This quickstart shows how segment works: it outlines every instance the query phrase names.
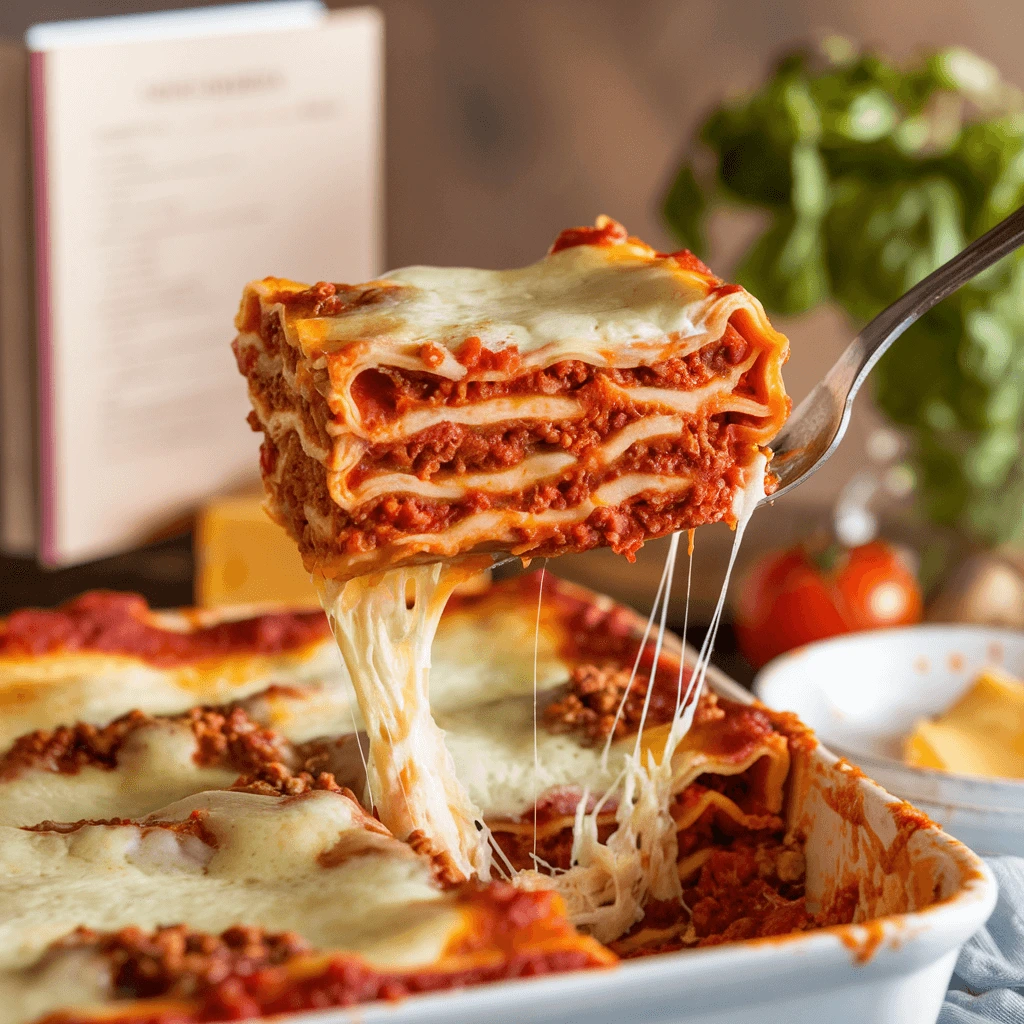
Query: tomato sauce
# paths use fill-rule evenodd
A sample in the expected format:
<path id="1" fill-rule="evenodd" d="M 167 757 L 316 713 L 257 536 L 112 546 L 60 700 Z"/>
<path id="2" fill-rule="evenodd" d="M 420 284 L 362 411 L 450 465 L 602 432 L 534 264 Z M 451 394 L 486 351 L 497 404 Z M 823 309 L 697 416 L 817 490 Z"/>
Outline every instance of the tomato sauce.
<path id="1" fill-rule="evenodd" d="M 0 657 L 37 657 L 50 654 L 87 652 L 136 657 L 156 667 L 172 667 L 230 656 L 269 655 L 298 650 L 331 636 L 327 620 L 321 612 L 273 612 L 236 621 L 219 623 L 186 631 L 166 629 L 152 621 L 146 601 L 139 595 L 94 590 L 54 609 L 27 609 L 15 612 L 0 624 Z"/>

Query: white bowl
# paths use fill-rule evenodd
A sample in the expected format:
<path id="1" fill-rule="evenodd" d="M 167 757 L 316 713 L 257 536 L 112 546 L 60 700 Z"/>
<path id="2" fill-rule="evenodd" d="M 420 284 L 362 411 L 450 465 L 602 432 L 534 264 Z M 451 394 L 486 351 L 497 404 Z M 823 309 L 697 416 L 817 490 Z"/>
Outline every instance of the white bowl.
<path id="1" fill-rule="evenodd" d="M 847 635 L 808 645 L 775 659 L 757 675 L 754 692 L 770 707 L 796 712 L 828 747 L 860 767 L 886 789 L 918 806 L 949 832 L 980 853 L 1024 854 L 1024 782 L 973 777 L 908 766 L 901 761 L 902 740 L 919 718 L 941 713 L 967 688 L 982 668 L 995 664 L 1024 679 L 1024 632 L 959 625 L 927 625 Z"/>

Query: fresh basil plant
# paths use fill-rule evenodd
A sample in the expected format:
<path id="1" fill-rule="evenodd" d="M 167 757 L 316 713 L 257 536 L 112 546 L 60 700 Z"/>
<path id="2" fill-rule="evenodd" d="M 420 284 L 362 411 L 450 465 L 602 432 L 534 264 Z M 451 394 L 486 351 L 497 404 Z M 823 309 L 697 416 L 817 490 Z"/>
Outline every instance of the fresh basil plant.
<path id="1" fill-rule="evenodd" d="M 699 130 L 699 142 L 714 159 L 684 164 L 664 200 L 664 216 L 681 243 L 701 255 L 706 251 L 705 219 L 715 204 L 736 203 L 768 212 L 768 224 L 741 261 L 735 275 L 773 313 L 792 316 L 831 299 L 857 323 L 866 322 L 923 277 L 1024 202 L 1024 102 L 991 65 L 961 48 L 942 50 L 905 69 L 876 54 L 858 53 L 847 41 L 831 39 L 818 52 L 802 51 L 785 57 L 758 92 L 715 109 Z M 1024 255 L 1009 257 L 935 308 L 896 343 L 872 375 L 880 409 L 912 434 L 920 509 L 934 522 L 956 528 L 969 542 L 990 545 L 1024 538 Z"/>

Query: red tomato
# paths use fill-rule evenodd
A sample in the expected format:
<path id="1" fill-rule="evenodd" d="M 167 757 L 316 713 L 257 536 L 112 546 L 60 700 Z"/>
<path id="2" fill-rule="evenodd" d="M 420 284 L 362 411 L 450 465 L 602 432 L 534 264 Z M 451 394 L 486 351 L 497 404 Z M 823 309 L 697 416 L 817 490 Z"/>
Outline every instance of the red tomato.
<path id="1" fill-rule="evenodd" d="M 776 656 L 804 644 L 843 633 L 917 623 L 922 617 L 922 596 L 916 580 L 894 549 L 881 540 L 841 552 L 837 558 L 814 557 L 803 547 L 765 555 L 754 564 L 741 583 L 734 621 L 740 650 L 755 667 L 762 666 Z"/>

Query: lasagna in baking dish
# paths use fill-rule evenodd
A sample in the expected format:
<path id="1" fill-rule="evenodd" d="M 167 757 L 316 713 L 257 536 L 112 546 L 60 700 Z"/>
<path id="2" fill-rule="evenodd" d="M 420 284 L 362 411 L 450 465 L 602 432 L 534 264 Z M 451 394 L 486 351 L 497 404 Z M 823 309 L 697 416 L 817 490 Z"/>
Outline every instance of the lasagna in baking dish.
<path id="1" fill-rule="evenodd" d="M 563 231 L 545 257 L 529 267 L 504 271 L 418 267 L 394 271 L 364 285 L 304 284 L 269 277 L 245 289 L 237 321 L 236 355 L 252 399 L 251 425 L 263 433 L 261 463 L 269 510 L 297 541 L 307 568 L 335 580 L 407 563 L 482 551 L 545 556 L 606 545 L 630 557 L 646 539 L 736 516 L 736 495 L 758 474 L 758 450 L 775 435 L 790 410 L 780 371 L 789 351 L 785 337 L 773 330 L 758 302 L 738 285 L 724 284 L 690 253 L 660 254 L 605 217 L 594 227 Z"/>
<path id="2" fill-rule="evenodd" d="M 0 623 L 0 705 L 19 716 L 0 742 L 0 992 L 10 1024 L 171 1024 L 234 1019 L 372 1001 L 559 971 L 610 967 L 624 958 L 805 929 L 846 919 L 840 907 L 822 916 L 805 902 L 803 848 L 786 817 L 787 794 L 801 771 L 806 736 L 789 717 L 703 694 L 690 729 L 672 756 L 669 809 L 680 898 L 650 897 L 617 936 L 601 938 L 553 883 L 572 874 L 575 822 L 590 813 L 602 839 L 616 828 L 617 780 L 648 704 L 642 746 L 656 756 L 675 708 L 681 649 L 671 637 L 659 646 L 632 611 L 547 575 L 538 627 L 539 572 L 450 599 L 433 644 L 432 706 L 456 771 L 498 845 L 493 880 L 463 881 L 422 833 L 399 840 L 381 823 L 369 798 L 362 756 L 366 725 L 323 617 L 283 612 L 228 621 L 200 612 L 153 613 L 137 597 L 96 593 L 54 610 L 21 612 Z"/>

